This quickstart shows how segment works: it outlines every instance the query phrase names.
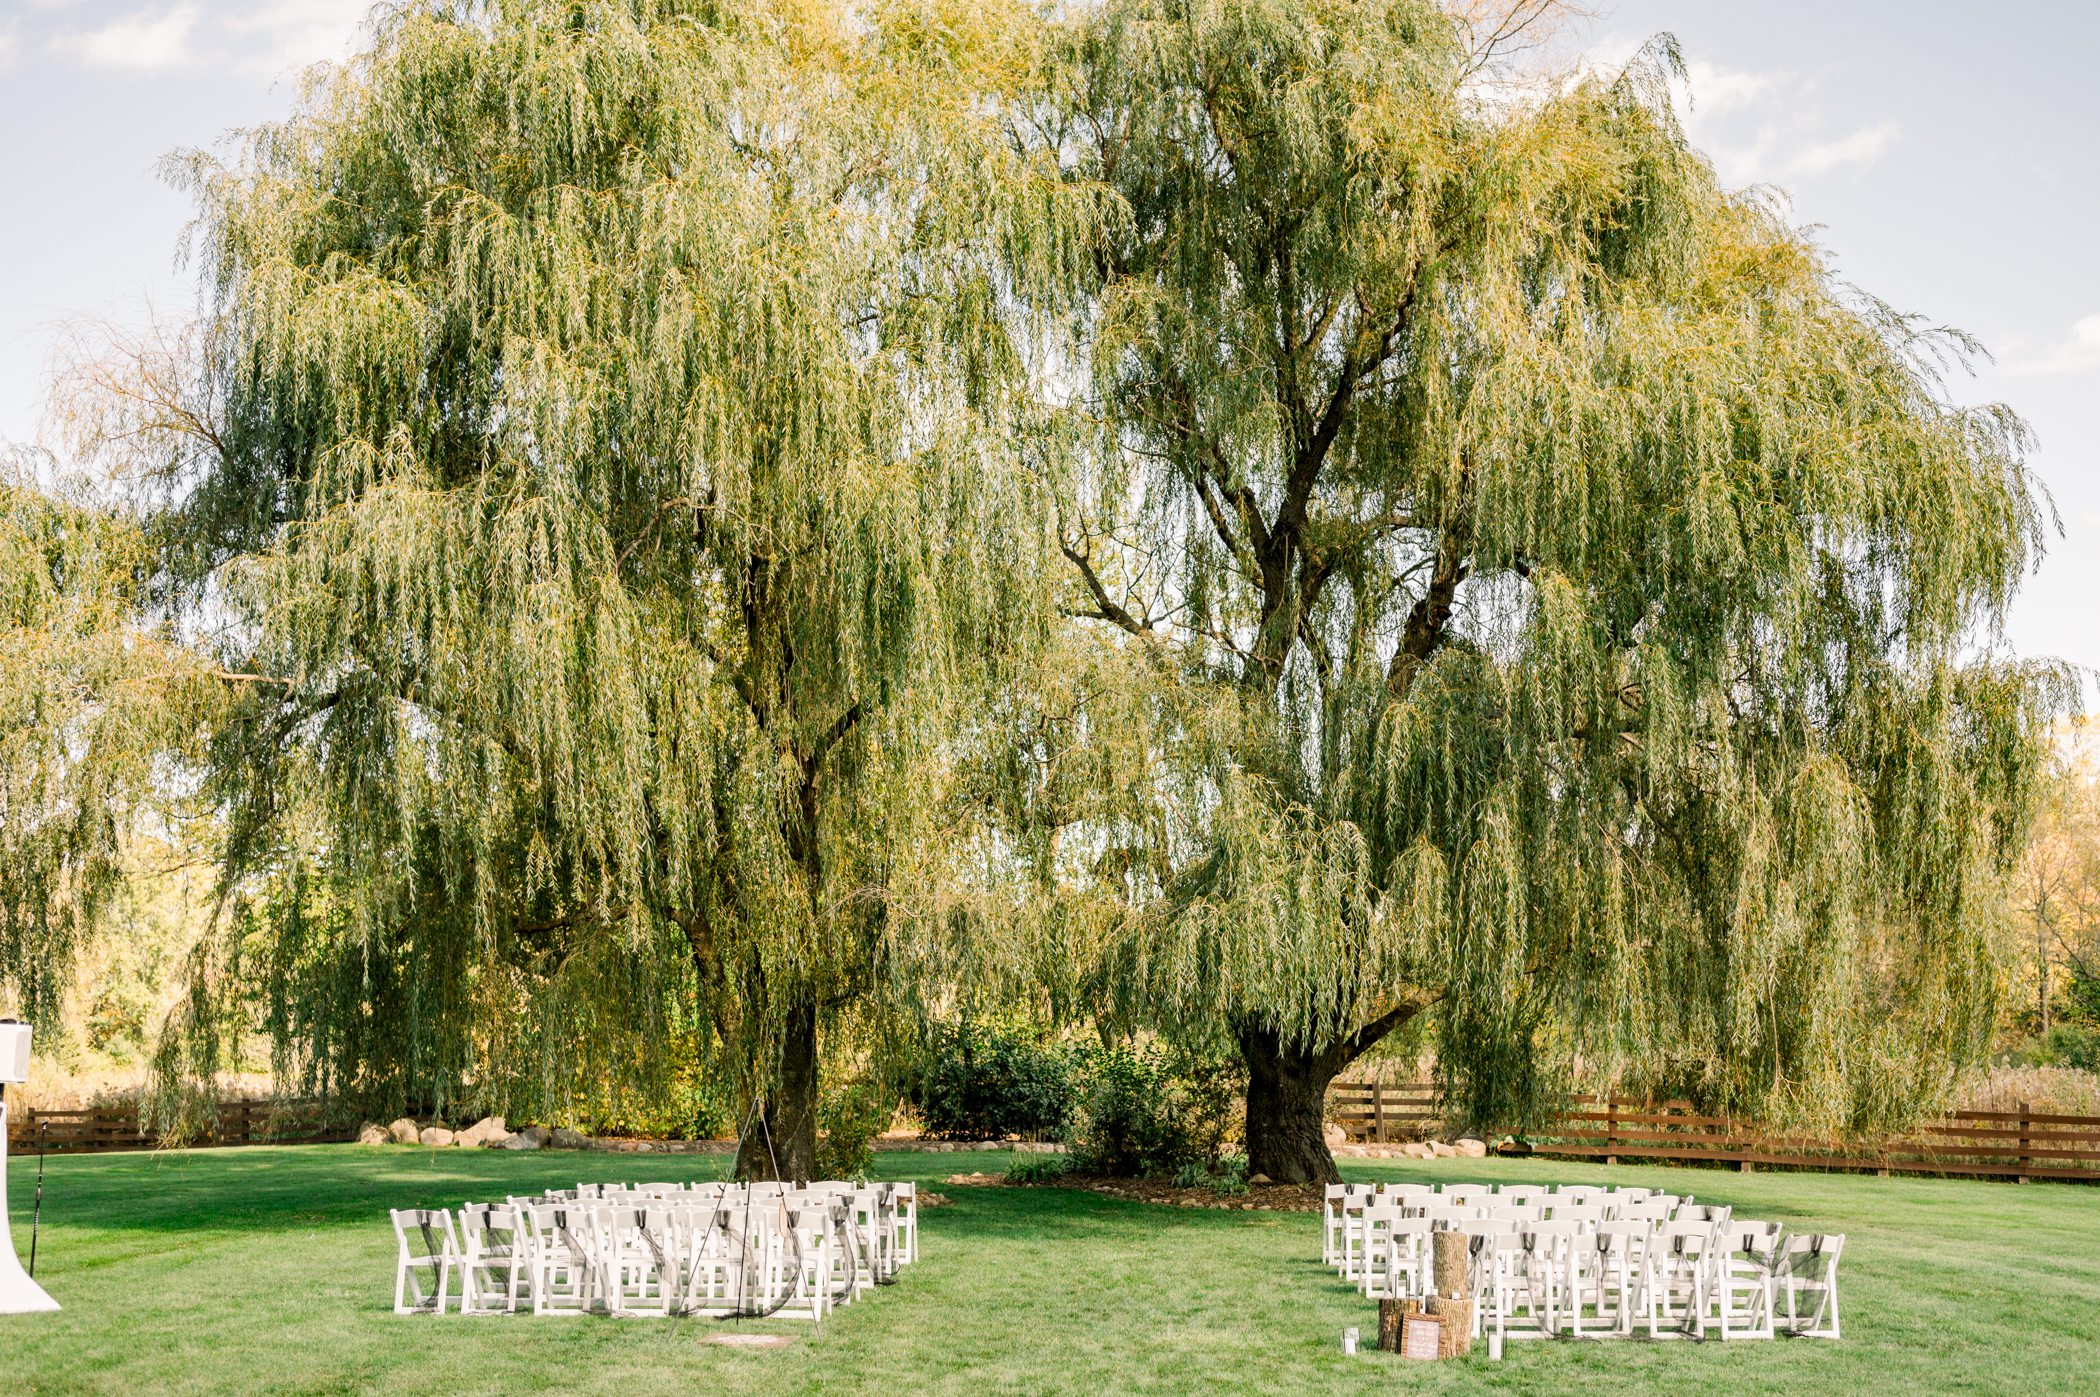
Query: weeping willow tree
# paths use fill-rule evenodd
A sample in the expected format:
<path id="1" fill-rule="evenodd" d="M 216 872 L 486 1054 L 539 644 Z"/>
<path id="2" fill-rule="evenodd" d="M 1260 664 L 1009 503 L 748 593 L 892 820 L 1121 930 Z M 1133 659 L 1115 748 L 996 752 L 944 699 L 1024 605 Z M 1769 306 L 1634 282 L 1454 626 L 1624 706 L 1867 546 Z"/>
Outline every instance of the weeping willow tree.
<path id="1" fill-rule="evenodd" d="M 1994 992 L 1987 940 L 2034 782 L 2037 723 L 2061 696 L 2047 674 L 1991 658 L 1998 619 L 2047 525 L 2023 470 L 2024 429 L 2009 412 L 1955 407 L 1938 374 L 1968 348 L 1852 290 L 1768 199 L 1724 190 L 1672 118 L 1666 41 L 1620 76 L 1485 102 L 1468 90 L 1476 59 L 1448 12 L 1428 1 L 1114 0 L 1075 22 L 1049 114 L 1026 131 L 1125 202 L 1090 309 L 1084 415 L 1099 423 L 1062 525 L 1074 614 L 1114 656 L 1111 679 L 1036 724 L 1041 814 L 1062 839 L 1045 868 L 1092 897 L 1060 944 L 1092 955 L 1108 1002 L 1176 1032 L 1230 1034 L 1246 1061 L 1249 1166 L 1280 1181 L 1335 1177 L 1321 1134 L 1323 1091 L 1337 1072 L 1395 1030 L 1430 1011 L 1453 1110 L 1483 1126 L 1520 1126 L 1570 1079 L 1691 1094 L 1721 1111 L 1864 1129 L 1930 1101 L 1987 1046 Z"/>
<path id="2" fill-rule="evenodd" d="M 898 949 L 942 904 L 938 809 L 952 725 L 1047 629 L 1042 570 L 1055 555 L 1042 486 L 1019 462 L 1029 364 L 1012 306 L 1045 305 L 1084 268 L 1099 220 L 1092 194 L 1003 139 L 999 93 L 1034 69 L 1032 20 L 993 6 L 696 3 L 690 0 L 462 0 L 383 13 L 362 56 L 315 79 L 289 120 L 251 133 L 230 160 L 187 157 L 207 309 L 199 389 L 209 421 L 165 450 L 163 535 L 174 587 L 245 682 L 215 741 L 212 787 L 231 814 L 225 878 L 243 904 L 207 955 L 175 1066 L 208 1067 L 228 985 L 262 984 L 284 1071 L 366 1106 L 559 1101 L 587 1082 L 649 1083 L 682 1033 L 753 1102 L 742 1170 L 807 1178 L 815 1160 L 819 1046 L 903 993 Z"/>

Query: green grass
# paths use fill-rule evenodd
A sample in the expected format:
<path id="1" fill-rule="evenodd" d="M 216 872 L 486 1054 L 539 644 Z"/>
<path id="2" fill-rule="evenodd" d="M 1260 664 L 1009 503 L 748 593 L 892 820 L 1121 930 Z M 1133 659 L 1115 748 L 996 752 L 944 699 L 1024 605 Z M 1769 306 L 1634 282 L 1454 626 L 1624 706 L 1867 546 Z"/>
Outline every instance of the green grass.
<path id="1" fill-rule="evenodd" d="M 323 1146 L 52 1159 L 49 1169 L 38 1277 L 66 1308 L 60 1315 L 0 1317 L 0 1391 L 59 1393 L 710 1391 L 938 1393 L 1349 1392 L 1396 1386 L 1431 1392 L 1796 1393 L 2100 1392 L 2100 1191 L 2064 1186 L 1448 1160 L 1351 1166 L 1363 1178 L 1611 1181 L 1656 1185 L 1735 1205 L 1739 1214 L 1849 1234 L 1843 1270 L 1844 1341 L 1512 1343 L 1506 1360 L 1405 1365 L 1385 1355 L 1342 1356 L 1337 1339 L 1344 1326 L 1375 1327 L 1374 1309 L 1318 1263 L 1318 1222 L 1310 1215 L 1171 1210 L 1056 1188 L 949 1188 L 938 1181 L 951 1171 L 1005 1168 L 1006 1155 L 885 1155 L 879 1172 L 946 1191 L 955 1203 L 923 1213 L 923 1261 L 812 1332 L 784 1321 L 745 1326 L 800 1335 L 788 1350 L 743 1353 L 697 1344 L 719 1321 L 394 1317 L 389 1207 L 444 1205 L 590 1180 L 650 1181 L 713 1176 L 722 1159 Z M 11 1181 L 16 1238 L 26 1252 L 33 1161 L 16 1159 Z"/>

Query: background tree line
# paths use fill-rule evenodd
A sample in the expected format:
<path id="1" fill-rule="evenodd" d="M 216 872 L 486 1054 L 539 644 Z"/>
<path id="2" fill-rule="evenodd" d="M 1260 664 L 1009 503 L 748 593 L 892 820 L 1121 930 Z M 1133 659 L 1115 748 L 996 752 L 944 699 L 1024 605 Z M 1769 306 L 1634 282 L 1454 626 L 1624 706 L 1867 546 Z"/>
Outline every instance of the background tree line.
<path id="1" fill-rule="evenodd" d="M 824 1135 L 866 1130 L 884 1073 L 936 1026 L 994 1006 L 1238 1065 L 1250 1168 L 1282 1181 L 1332 1177 L 1320 1112 L 1332 1076 L 1400 1031 L 1427 1036 L 1455 1108 L 1484 1127 L 1521 1127 L 1577 1081 L 1680 1092 L 1743 1115 L 1870 1130 L 1937 1103 L 1988 1050 L 2000 1003 L 1994 956 L 2065 677 L 2004 655 L 1997 625 L 2048 530 L 2010 411 L 1959 407 L 1939 376 L 1972 348 L 1851 288 L 1767 197 L 1724 190 L 1674 119 L 1667 40 L 1622 72 L 1489 88 L 1502 48 L 1546 6 L 1117 0 L 1098 6 L 429 0 L 383 9 L 354 61 L 316 72 L 291 118 L 169 167 L 197 196 L 195 327 L 87 349 L 72 366 L 64 470 L 119 483 L 115 495 L 63 501 L 24 479 L 9 487 L 4 987 L 38 1015 L 115 885 L 127 837 L 180 808 L 207 829 L 218 899 L 158 1048 L 164 1093 L 223 1066 L 244 1029 L 266 1038 L 281 1079 L 375 1113 L 411 1100 L 553 1113 L 706 1080 L 743 1134 L 746 1173 L 808 1176 Z M 824 1129 L 825 1074 L 861 1077 Z"/>

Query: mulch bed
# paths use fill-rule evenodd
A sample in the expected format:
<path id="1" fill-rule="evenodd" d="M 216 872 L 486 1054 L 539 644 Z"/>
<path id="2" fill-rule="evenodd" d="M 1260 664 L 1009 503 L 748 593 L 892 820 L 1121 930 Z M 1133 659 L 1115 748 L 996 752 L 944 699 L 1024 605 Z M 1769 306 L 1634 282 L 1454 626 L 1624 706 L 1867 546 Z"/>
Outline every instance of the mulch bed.
<path id="1" fill-rule="evenodd" d="M 1166 1206 L 1232 1211 L 1319 1212 L 1324 1205 L 1324 1188 L 1318 1184 L 1254 1184 L 1242 1195 L 1221 1195 L 1208 1188 L 1183 1188 L 1161 1179 L 1134 1180 L 1068 1176 L 1056 1181 L 1055 1186 L 1077 1188 L 1112 1197 Z"/>

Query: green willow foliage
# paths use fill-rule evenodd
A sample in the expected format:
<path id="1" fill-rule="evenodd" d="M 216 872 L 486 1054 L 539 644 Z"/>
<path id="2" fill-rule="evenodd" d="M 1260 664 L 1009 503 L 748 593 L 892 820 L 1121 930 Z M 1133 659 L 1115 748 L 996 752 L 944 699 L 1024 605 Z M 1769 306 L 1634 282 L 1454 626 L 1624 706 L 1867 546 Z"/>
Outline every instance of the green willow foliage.
<path id="1" fill-rule="evenodd" d="M 2051 672 L 1988 658 L 2000 615 L 2047 526 L 2021 463 L 2025 429 L 2006 411 L 1954 407 L 1936 369 L 1967 350 L 1840 283 L 1822 252 L 1760 196 L 1726 192 L 1674 122 L 1665 85 L 1676 55 L 1663 43 L 1615 81 L 1580 80 L 1523 101 L 1477 99 L 1458 29 L 1428 0 L 1113 0 L 1076 20 L 1019 145 L 1058 150 L 1073 175 L 1111 185 L 1128 207 L 1101 265 L 1077 418 L 1096 427 L 1063 525 L 1076 613 L 1112 652 L 1028 717 L 1022 750 L 1039 788 L 1015 809 L 1058 833 L 1037 866 L 1075 894 L 1046 959 L 1097 965 L 1096 991 L 1134 1020 L 1237 1036 L 1248 1056 L 1253 1167 L 1273 1125 L 1325 1164 L 1316 1112 L 1266 1122 L 1407 1018 L 1434 1006 L 1442 1067 L 1463 1108 L 1485 1125 L 1520 1124 L 1572 1071 L 1736 1109 L 1856 1128 L 1899 1117 L 1939 1094 L 1984 1049 L 1995 994 L 1986 940 L 2031 802 L 2040 722 L 2065 694 Z"/>
<path id="2" fill-rule="evenodd" d="M 886 966 L 942 901 L 941 801 L 951 716 L 976 705 L 1047 632 L 1048 499 L 1018 451 L 1033 430 L 1013 303 L 1053 306 L 1096 245 L 1097 199 L 1005 141 L 997 93 L 1036 67 L 1025 17 L 975 5 L 503 0 L 406 6 L 383 16 L 364 55 L 318 78 L 290 120 L 252 133 L 235 160 L 185 162 L 200 203 L 216 437 L 164 523 L 190 599 L 227 616 L 225 667 L 254 676 L 214 755 L 215 785 L 235 814 L 228 877 L 257 895 L 218 969 L 267 983 L 286 1064 L 317 1088 L 367 1102 L 533 1099 L 662 1075 L 671 1036 L 696 1033 L 746 1091 L 802 1097 L 771 1129 L 807 1168 L 816 1032 L 903 988 Z"/>
<path id="3" fill-rule="evenodd" d="M 71 962 L 125 876 L 124 841 L 136 817 L 171 815 L 181 792 L 168 790 L 166 759 L 199 754 L 195 742 L 223 700 L 222 687 L 196 656 L 175 643 L 168 629 L 144 621 L 155 554 L 138 523 L 87 500 L 55 498 L 28 481 L 0 475 L 0 871 L 0 1004 L 55 1033 Z"/>

